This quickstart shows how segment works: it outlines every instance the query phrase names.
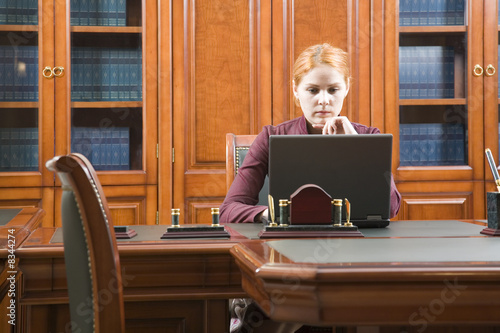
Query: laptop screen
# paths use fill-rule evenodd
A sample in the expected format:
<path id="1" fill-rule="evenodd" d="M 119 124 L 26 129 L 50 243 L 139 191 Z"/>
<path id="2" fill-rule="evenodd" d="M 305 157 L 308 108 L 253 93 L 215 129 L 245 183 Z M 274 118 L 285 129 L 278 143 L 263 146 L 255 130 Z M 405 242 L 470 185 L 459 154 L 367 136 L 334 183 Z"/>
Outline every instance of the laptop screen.
<path id="1" fill-rule="evenodd" d="M 269 163 L 269 192 L 273 197 L 276 205 L 279 199 L 290 199 L 290 195 L 303 185 L 308 184 L 318 185 L 334 199 L 342 199 L 347 198 L 351 204 L 351 222 L 359 227 L 384 227 L 389 224 L 390 212 L 391 169 L 392 149 L 392 134 L 361 134 L 359 135 L 271 135 L 269 141 L 270 148 Z M 345 221 L 345 205 L 342 210 Z M 278 208 L 275 215 L 279 215 Z"/>

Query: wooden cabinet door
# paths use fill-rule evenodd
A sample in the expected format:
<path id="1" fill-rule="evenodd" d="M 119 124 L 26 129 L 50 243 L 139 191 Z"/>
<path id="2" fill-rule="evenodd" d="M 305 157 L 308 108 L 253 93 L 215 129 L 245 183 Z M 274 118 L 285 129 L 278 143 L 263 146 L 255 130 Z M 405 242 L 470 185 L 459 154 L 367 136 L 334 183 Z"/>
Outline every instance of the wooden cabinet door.
<path id="1" fill-rule="evenodd" d="M 54 66 L 54 28 L 53 24 L 54 12 L 54 5 L 52 1 L 23 1 L 7 2 L 0 12 L 0 66 L 2 70 L 0 81 L 0 187 L 25 187 L 50 186 L 54 184 L 53 174 L 45 169 L 44 162 L 53 156 L 54 138 L 54 78 L 49 74 Z M 48 72 L 43 71 L 45 67 L 49 68 Z"/>
<path id="2" fill-rule="evenodd" d="M 368 58 L 370 51 L 368 40 L 369 30 L 369 3 L 364 1 L 344 0 L 339 1 L 317 0 L 310 1 L 302 0 L 295 1 L 272 1 L 272 111 L 272 123 L 276 124 L 301 116 L 303 112 L 294 103 L 292 88 L 293 65 L 299 54 L 308 47 L 317 44 L 327 43 L 343 49 L 349 53 L 350 57 L 352 81 L 350 91 L 342 113 L 358 123 L 361 119 L 366 125 L 370 125 L 371 121 L 369 114 L 369 99 L 360 100 L 369 90 L 368 80 L 370 72 L 369 62 Z M 360 104 L 364 110 L 360 112 Z"/>
<path id="3" fill-rule="evenodd" d="M 499 164 L 499 109 L 499 76 L 498 72 L 499 68 L 498 64 L 499 36 L 499 31 L 500 24 L 498 11 L 499 5 L 497 0 L 484 0 L 484 7 L 485 9 L 483 18 L 484 26 L 484 53 L 482 65 L 484 68 L 483 78 L 484 82 L 484 149 L 489 148 L 492 152 L 498 168 Z M 489 164 L 485 162 L 484 166 L 485 170 L 485 192 L 492 191 L 496 191 L 495 185 Z"/>
<path id="4" fill-rule="evenodd" d="M 65 68 L 65 76 L 56 80 L 55 129 L 56 142 L 55 155 L 77 152 L 84 154 L 94 166 L 103 185 L 124 185 L 157 184 L 157 18 L 157 3 L 153 0 L 117 0 L 113 4 L 102 7 L 99 1 L 91 1 L 85 4 L 77 2 L 56 2 L 55 28 L 55 63 Z"/>
<path id="5" fill-rule="evenodd" d="M 403 204 L 398 218 L 419 219 L 423 216 L 429 219 L 468 218 L 481 219 L 485 217 L 484 173 L 484 138 L 489 130 L 483 126 L 487 113 L 486 80 L 482 70 L 487 52 L 491 53 L 483 39 L 483 21 L 492 20 L 493 15 L 498 23 L 496 7 L 494 11 L 482 1 L 446 1 L 430 0 L 425 2 L 404 0 L 376 1 L 385 7 L 378 15 L 384 17 L 384 34 L 375 38 L 373 42 L 384 45 L 383 52 L 372 56 L 384 58 L 384 113 L 386 120 L 386 131 L 394 135 L 393 166 L 396 182 L 403 197 Z M 495 26 L 493 34 L 497 34 L 497 22 Z M 374 86 L 378 86 L 379 82 L 373 81 Z"/>
<path id="6" fill-rule="evenodd" d="M 219 207 L 226 193 L 225 174 L 225 136 L 229 131 L 237 134 L 256 133 L 265 124 L 270 122 L 270 33 L 270 1 L 262 1 L 259 7 L 257 2 L 242 0 L 211 0 L 207 1 L 176 1 L 172 3 L 172 47 L 173 95 L 172 145 L 174 150 L 173 165 L 173 206 L 162 204 L 161 221 L 169 220 L 169 207 L 181 209 L 180 223 L 211 223 L 210 207 Z M 168 179 L 163 179 L 161 186 L 168 188 Z"/>
<path id="7" fill-rule="evenodd" d="M 369 59 L 361 52 L 369 51 L 369 43 L 360 43 L 361 35 L 356 33 L 358 2 L 351 0 L 334 1 L 322 0 L 270 1 L 211 0 L 207 1 L 172 2 L 172 8 L 164 8 L 161 12 L 167 15 L 171 9 L 172 31 L 162 30 L 163 34 L 172 36 L 172 138 L 163 138 L 161 143 L 172 143 L 174 157 L 163 160 L 174 163 L 172 169 L 164 168 L 165 174 L 172 174 L 172 205 L 167 201 L 170 195 L 167 191 L 169 179 L 162 179 L 160 197 L 161 207 L 160 222 L 168 223 L 170 208 L 181 208 L 181 223 L 211 223 L 210 208 L 219 206 L 226 195 L 225 173 L 225 133 L 246 134 L 256 134 L 267 124 L 276 124 L 301 115 L 301 111 L 294 107 L 291 91 L 291 72 L 294 60 L 303 49 L 316 43 L 329 42 L 350 51 L 353 64 L 354 85 L 345 112 L 356 120 L 370 118 L 358 112 L 360 103 L 356 94 L 362 88 L 368 88 L 367 81 L 357 79 L 369 76 Z M 364 7 L 361 15 L 369 15 L 369 7 Z M 169 50 L 167 45 L 161 47 L 161 52 Z M 165 103 L 160 109 L 168 110 L 169 106 Z M 169 82 L 161 77 L 159 82 Z M 160 73 L 166 73 L 163 65 Z"/>

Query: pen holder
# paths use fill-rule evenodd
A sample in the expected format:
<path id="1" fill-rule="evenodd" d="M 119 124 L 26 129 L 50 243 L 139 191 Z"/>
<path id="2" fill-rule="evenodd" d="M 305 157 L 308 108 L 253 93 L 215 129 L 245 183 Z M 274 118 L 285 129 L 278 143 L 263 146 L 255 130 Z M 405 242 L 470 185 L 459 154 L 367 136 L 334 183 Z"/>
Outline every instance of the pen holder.
<path id="1" fill-rule="evenodd" d="M 499 220 L 500 214 L 499 216 L 500 206 L 500 192 L 487 192 L 487 217 L 488 227 L 482 230 L 481 233 L 483 234 L 495 236 L 500 236 L 500 231 L 498 228 L 499 224 Z"/>
<path id="2" fill-rule="evenodd" d="M 500 193 L 498 192 L 487 192 L 487 215 L 488 227 L 494 229 L 498 229 L 499 221 L 500 199 Z"/>

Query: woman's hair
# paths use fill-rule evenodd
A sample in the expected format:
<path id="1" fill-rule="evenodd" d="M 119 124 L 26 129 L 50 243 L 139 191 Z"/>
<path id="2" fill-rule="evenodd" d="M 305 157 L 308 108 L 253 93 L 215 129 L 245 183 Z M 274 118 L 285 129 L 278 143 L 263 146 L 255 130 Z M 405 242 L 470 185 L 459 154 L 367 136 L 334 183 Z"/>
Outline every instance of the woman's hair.
<path id="1" fill-rule="evenodd" d="M 334 47 L 327 43 L 314 45 L 304 50 L 299 56 L 294 64 L 293 75 L 293 79 L 296 86 L 298 86 L 305 75 L 312 69 L 322 64 L 326 64 L 331 66 L 341 74 L 343 75 L 347 88 L 349 85 L 350 73 L 349 66 L 348 53 L 339 48 Z"/>

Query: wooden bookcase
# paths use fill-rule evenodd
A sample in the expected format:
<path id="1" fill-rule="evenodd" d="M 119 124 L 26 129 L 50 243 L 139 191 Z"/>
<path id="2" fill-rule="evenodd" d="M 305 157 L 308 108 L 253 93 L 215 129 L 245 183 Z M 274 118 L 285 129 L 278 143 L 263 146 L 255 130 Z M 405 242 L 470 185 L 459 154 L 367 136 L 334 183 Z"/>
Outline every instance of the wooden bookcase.
<path id="1" fill-rule="evenodd" d="M 38 130 L 38 159 L 34 168 L 0 171 L 0 205 L 10 207 L 39 206 L 48 211 L 43 225 L 59 225 L 59 182 L 44 168 L 44 162 L 56 155 L 69 153 L 73 149 L 93 150 L 76 142 L 91 129 L 113 126 L 128 133 L 129 165 L 110 168 L 95 163 L 118 224 L 170 223 L 170 208 L 181 208 L 181 223 L 207 223 L 210 219 L 210 208 L 219 206 L 226 194 L 224 137 L 226 133 L 257 134 L 265 124 L 277 124 L 302 114 L 294 105 L 291 87 L 291 73 L 294 60 L 305 47 L 326 41 L 346 49 L 350 53 L 352 84 L 343 112 L 353 121 L 377 127 L 394 135 L 393 172 L 404 201 L 398 219 L 428 219 L 485 218 L 485 192 L 494 189 L 489 167 L 485 164 L 484 149 L 490 147 L 498 161 L 499 150 L 498 137 L 499 100 L 498 91 L 498 59 L 498 5 L 496 0 L 463 0 L 463 17 L 457 15 L 456 4 L 462 0 L 443 2 L 453 6 L 453 17 L 463 18 L 463 22 L 433 24 L 425 23 L 400 24 L 401 0 L 283 1 L 264 0 L 257 2 L 221 0 L 181 1 L 125 0 L 126 14 L 119 25 L 93 25 L 71 16 L 71 5 L 82 2 L 39 0 L 37 24 L 0 23 L 0 46 L 34 46 L 38 54 L 38 98 L 34 100 L 8 100 L 0 94 L 0 128 L 30 128 Z M 142 60 L 140 97 L 126 98 L 111 99 L 99 93 L 106 89 L 89 90 L 76 74 L 86 72 L 86 67 L 103 68 L 105 64 L 83 62 L 85 51 L 99 54 L 98 48 L 107 56 L 108 49 L 140 50 Z M 452 49 L 452 82 L 447 95 L 437 95 L 424 84 L 422 96 L 400 96 L 400 57 L 414 50 L 428 58 L 425 48 Z M 416 124 L 433 124 L 436 128 L 455 125 L 456 160 L 429 158 L 422 154 L 408 155 L 408 142 L 399 133 Z M 44 67 L 65 69 L 61 77 L 43 78 Z M 444 0 L 428 0 L 415 2 L 434 6 Z M 128 83 L 126 76 L 117 82 L 119 90 Z M 419 69 L 428 67 L 430 63 L 415 61 Z M 483 69 L 482 75 L 473 75 L 477 64 Z M 429 144 L 428 127 L 421 132 Z M 413 93 L 410 79 L 404 88 Z M 430 12 L 421 6 L 419 12 Z"/>
<path id="2" fill-rule="evenodd" d="M 3 56 L 1 67 L 7 73 L 14 72 L 14 91 L 27 91 L 27 99 L 21 95 L 12 97 L 0 95 L 0 113 L 3 120 L 0 128 L 7 137 L 0 145 L 3 149 L 0 166 L 1 206 L 40 206 L 48 212 L 43 222 L 43 226 L 60 225 L 60 182 L 43 166 L 52 156 L 76 152 L 83 153 L 93 162 L 106 192 L 116 224 L 138 224 L 155 223 L 157 207 L 157 82 L 155 69 L 157 65 L 156 2 L 148 0 L 84 1 L 37 1 L 23 1 L 7 2 L 8 7 L 1 10 L 7 14 L 0 27 L 0 44 L 9 54 L 14 53 L 14 57 Z M 24 59 L 17 55 L 24 55 L 23 47 L 36 56 Z M 23 66 L 26 62 L 27 76 L 18 70 Z M 28 156 L 32 160 L 24 160 L 16 156 Z M 28 4 L 34 6 L 25 15 Z M 8 78 L 2 83 L 8 88 Z M 23 141 L 29 135 L 32 141 Z"/>
<path id="3" fill-rule="evenodd" d="M 384 44 L 385 63 L 384 100 L 386 131 L 394 134 L 393 168 L 397 184 L 403 198 L 399 219 L 484 219 L 486 209 L 485 192 L 492 189 L 491 174 L 485 161 L 484 149 L 490 148 L 498 160 L 498 74 L 494 72 L 498 65 L 498 1 L 445 1 L 433 0 L 423 1 L 391 0 L 385 2 L 385 38 L 379 41 Z M 444 71 L 444 94 L 440 89 L 440 74 L 438 70 Z M 441 56 L 432 52 L 442 52 Z"/>

